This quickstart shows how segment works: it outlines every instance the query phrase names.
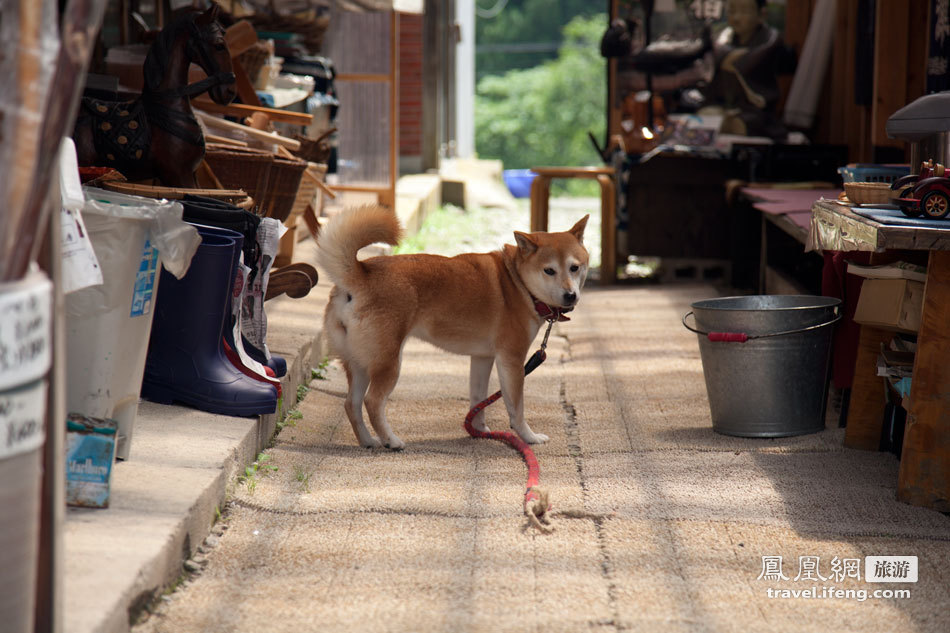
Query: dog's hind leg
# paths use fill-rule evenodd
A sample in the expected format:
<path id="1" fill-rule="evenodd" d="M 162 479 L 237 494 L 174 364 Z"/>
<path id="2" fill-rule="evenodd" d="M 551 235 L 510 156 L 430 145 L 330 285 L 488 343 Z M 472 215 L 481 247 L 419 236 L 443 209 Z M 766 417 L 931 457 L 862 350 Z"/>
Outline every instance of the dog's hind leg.
<path id="1" fill-rule="evenodd" d="M 377 357 L 369 371 L 369 387 L 366 397 L 366 406 L 370 421 L 377 435 L 385 447 L 394 450 L 402 450 L 405 445 L 403 441 L 393 433 L 387 421 L 386 414 L 386 406 L 388 398 L 395 386 L 399 376 L 401 356 L 401 343 L 400 346 L 386 352 L 378 353 Z"/>
<path id="2" fill-rule="evenodd" d="M 491 357 L 486 357 L 472 356 L 470 366 L 470 408 L 485 400 L 488 394 L 488 388 L 492 367 L 495 360 Z M 483 410 L 474 417 L 471 425 L 476 429 L 483 432 L 490 431 L 485 422 L 485 412 Z"/>
<path id="3" fill-rule="evenodd" d="M 343 364 L 348 383 L 348 391 L 344 405 L 345 411 L 360 445 L 365 448 L 375 448 L 380 446 L 380 441 L 372 436 L 365 424 L 363 418 L 363 402 L 369 383 L 369 376 L 365 369 L 351 362 L 344 361 Z"/>

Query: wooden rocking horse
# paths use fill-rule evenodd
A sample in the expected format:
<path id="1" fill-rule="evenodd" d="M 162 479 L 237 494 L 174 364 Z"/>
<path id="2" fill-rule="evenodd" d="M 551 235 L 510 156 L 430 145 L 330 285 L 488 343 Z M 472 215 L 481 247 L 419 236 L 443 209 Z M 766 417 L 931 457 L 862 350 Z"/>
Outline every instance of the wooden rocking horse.
<path id="1" fill-rule="evenodd" d="M 133 101 L 116 102 L 83 98 L 73 135 L 80 166 L 112 166 L 132 181 L 156 177 L 166 186 L 193 188 L 197 186 L 194 174 L 205 154 L 204 135 L 190 104 L 190 98 L 207 91 L 214 102 L 225 106 L 235 98 L 234 83 L 235 79 L 223 28 L 217 20 L 219 7 L 213 3 L 207 11 L 190 11 L 183 14 L 163 29 L 148 51 L 143 68 L 144 89 L 141 96 Z M 203 69 L 208 78 L 188 85 L 188 70 L 192 61 Z"/>

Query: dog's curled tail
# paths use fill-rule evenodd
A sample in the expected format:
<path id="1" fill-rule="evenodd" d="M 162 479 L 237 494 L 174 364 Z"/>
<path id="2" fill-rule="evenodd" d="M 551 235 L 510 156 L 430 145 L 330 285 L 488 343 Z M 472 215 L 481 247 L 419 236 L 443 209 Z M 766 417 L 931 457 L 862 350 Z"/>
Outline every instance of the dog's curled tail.
<path id="1" fill-rule="evenodd" d="M 318 238 L 318 263 L 335 284 L 345 286 L 347 279 L 363 270 L 362 266 L 357 259 L 357 252 L 363 247 L 379 242 L 396 245 L 402 237 L 403 232 L 395 213 L 387 208 L 375 205 L 366 205 L 347 209 L 334 216 L 323 228 Z"/>

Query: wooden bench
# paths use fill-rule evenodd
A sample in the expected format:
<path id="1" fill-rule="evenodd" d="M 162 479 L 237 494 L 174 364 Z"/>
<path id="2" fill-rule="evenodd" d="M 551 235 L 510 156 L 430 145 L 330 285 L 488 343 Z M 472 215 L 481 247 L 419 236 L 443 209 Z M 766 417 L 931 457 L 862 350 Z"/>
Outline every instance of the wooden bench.
<path id="1" fill-rule="evenodd" d="M 548 227 L 550 181 L 556 178 L 589 178 L 597 180 L 601 188 L 601 262 L 600 285 L 614 284 L 617 278 L 616 245 L 616 190 L 614 182 L 615 169 L 608 167 L 535 167 L 530 170 L 537 174 L 532 183 L 530 195 L 530 231 L 547 231 Z"/>

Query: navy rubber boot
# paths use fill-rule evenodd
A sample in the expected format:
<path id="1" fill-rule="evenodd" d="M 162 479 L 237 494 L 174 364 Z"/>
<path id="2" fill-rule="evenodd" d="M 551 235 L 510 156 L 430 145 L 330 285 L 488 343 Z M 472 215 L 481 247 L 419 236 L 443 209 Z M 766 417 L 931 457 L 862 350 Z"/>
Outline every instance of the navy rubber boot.
<path id="1" fill-rule="evenodd" d="M 225 355 L 222 344 L 228 301 L 233 285 L 235 262 L 240 250 L 234 238 L 203 232 L 201 243 L 184 278 L 180 280 L 163 270 L 155 310 L 142 388 L 142 397 L 167 405 L 177 401 L 208 412 L 234 416 L 251 416 L 274 412 L 277 405 L 276 388 L 246 376 L 229 362 Z"/>
<path id="2" fill-rule="evenodd" d="M 286 360 L 282 357 L 272 354 L 270 359 L 266 358 L 264 352 L 252 344 L 242 334 L 243 346 L 250 357 L 258 362 L 271 368 L 275 373 L 276 378 L 286 376 L 287 368 Z"/>

